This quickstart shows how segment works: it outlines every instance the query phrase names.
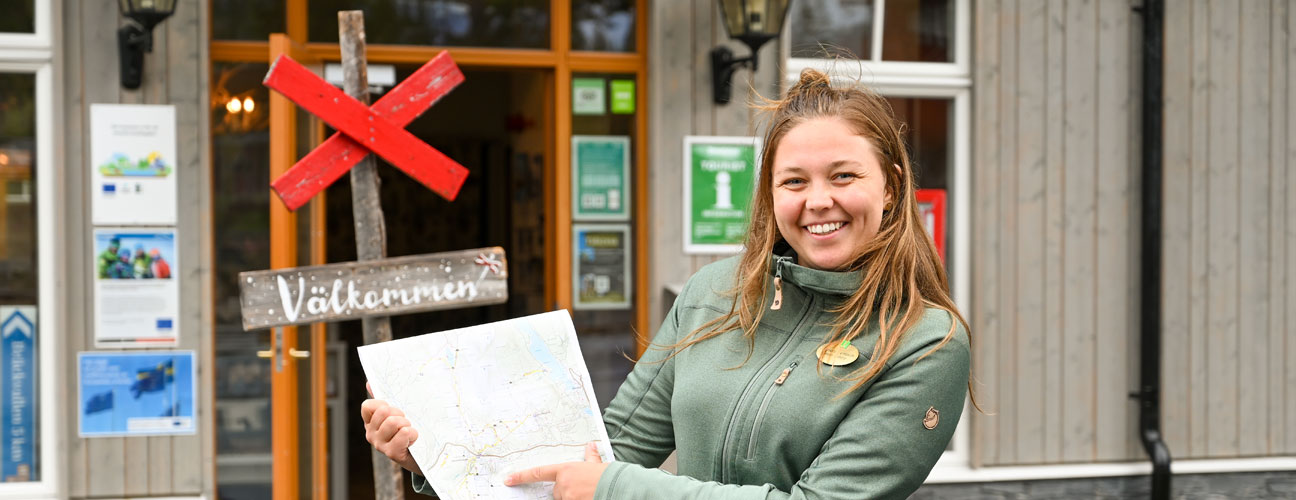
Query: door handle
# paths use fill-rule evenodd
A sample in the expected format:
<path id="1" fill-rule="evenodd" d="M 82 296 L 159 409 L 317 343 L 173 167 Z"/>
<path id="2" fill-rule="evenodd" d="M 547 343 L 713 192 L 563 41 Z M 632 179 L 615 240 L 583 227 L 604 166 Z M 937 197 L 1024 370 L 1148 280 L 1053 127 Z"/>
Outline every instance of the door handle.
<path id="1" fill-rule="evenodd" d="M 283 341 L 283 333 L 282 328 L 275 328 L 272 336 L 270 349 L 266 350 L 258 350 L 256 354 L 261 358 L 271 359 L 276 371 L 282 371 L 286 362 L 286 358 L 289 357 L 297 359 L 310 358 L 310 352 L 296 349 L 297 348 L 288 348 L 287 357 L 281 356 L 279 348 Z"/>

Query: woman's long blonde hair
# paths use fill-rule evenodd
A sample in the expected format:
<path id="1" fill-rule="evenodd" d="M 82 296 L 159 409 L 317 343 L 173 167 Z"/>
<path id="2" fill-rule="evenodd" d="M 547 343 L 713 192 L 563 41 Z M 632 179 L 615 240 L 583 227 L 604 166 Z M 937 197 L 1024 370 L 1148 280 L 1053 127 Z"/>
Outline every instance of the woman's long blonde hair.
<path id="1" fill-rule="evenodd" d="M 903 138 L 903 131 L 886 99 L 858 87 L 834 87 L 826 74 L 807 68 L 782 100 L 768 100 L 759 107 L 769 113 L 771 123 L 765 136 L 757 189 L 752 203 L 750 223 L 735 288 L 729 292 L 735 297 L 729 312 L 707 322 L 668 348 L 677 353 L 682 349 L 733 330 L 741 330 L 752 347 L 757 326 L 763 316 L 770 283 L 769 268 L 775 245 L 784 240 L 777 227 L 773 210 L 772 182 L 773 160 L 781 140 L 795 126 L 815 118 L 834 117 L 843 120 L 857 134 L 867 139 L 875 149 L 894 208 L 883 213 L 878 233 L 844 270 L 863 270 L 862 286 L 830 311 L 838 315 L 825 345 L 836 345 L 865 334 L 876 313 L 880 335 L 867 364 L 842 379 L 855 382 L 847 392 L 855 391 L 880 373 L 899 346 L 902 335 L 918 323 L 928 306 L 946 310 L 954 320 L 943 341 L 922 357 L 942 347 L 953 338 L 958 324 L 970 333 L 970 328 L 950 297 L 946 272 L 933 242 L 923 226 L 915 194 L 914 176 Z"/>

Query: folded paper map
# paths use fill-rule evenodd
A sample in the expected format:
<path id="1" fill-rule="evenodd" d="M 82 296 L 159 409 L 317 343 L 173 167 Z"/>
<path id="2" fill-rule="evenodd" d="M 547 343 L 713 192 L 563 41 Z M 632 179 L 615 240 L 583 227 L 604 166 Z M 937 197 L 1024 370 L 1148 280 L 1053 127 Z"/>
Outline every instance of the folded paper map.
<path id="1" fill-rule="evenodd" d="M 374 395 L 404 412 L 420 436 L 411 446 L 411 454 L 439 497 L 448 500 L 485 498 L 516 499 L 552 499 L 552 483 L 505 487 L 502 482 L 508 474 L 531 467 L 583 460 L 585 444 L 596 442 L 605 463 L 614 459 L 569 313 L 564 310 L 358 347 L 359 356 Z"/>

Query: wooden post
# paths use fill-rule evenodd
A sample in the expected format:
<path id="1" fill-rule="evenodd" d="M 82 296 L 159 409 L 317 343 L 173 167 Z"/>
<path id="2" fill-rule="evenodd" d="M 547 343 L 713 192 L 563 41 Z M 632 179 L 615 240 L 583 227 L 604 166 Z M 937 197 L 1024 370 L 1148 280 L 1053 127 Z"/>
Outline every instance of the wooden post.
<path id="1" fill-rule="evenodd" d="M 350 171 L 358 261 L 385 259 L 385 225 L 379 197 L 379 184 L 374 156 L 370 154 Z M 369 103 L 363 12 L 358 10 L 338 12 L 339 38 L 344 78 L 344 91 L 364 104 Z M 402 468 L 375 449 L 371 448 L 374 474 L 376 500 L 403 500 Z M 364 343 L 368 344 L 392 340 L 389 317 L 362 318 Z"/>

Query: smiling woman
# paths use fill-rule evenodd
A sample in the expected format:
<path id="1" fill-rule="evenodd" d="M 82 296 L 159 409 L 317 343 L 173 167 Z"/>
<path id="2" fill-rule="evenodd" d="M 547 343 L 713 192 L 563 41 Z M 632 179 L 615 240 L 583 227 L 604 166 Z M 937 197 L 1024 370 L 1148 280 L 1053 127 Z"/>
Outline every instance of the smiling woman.
<path id="1" fill-rule="evenodd" d="M 604 464 L 594 452 L 583 460 L 511 472 L 503 486 L 552 481 L 555 499 L 766 498 L 782 494 L 836 498 L 905 498 L 920 486 L 948 445 L 960 418 L 970 378 L 970 344 L 967 325 L 949 297 L 944 268 L 921 223 L 911 164 L 898 123 L 885 99 L 854 87 L 837 87 L 822 73 L 808 69 L 783 99 L 768 104 L 771 116 L 743 254 L 703 267 L 682 290 L 649 349 L 620 388 L 603 417 L 617 461 Z M 409 469 L 407 446 L 418 437 L 399 411 L 373 399 L 363 406 L 370 443 Z M 656 469 L 673 450 L 677 452 L 677 476 Z"/>

